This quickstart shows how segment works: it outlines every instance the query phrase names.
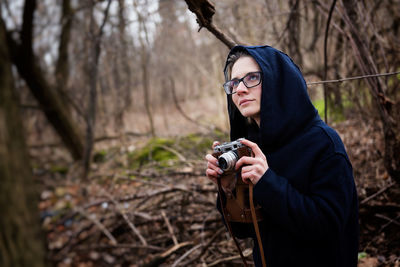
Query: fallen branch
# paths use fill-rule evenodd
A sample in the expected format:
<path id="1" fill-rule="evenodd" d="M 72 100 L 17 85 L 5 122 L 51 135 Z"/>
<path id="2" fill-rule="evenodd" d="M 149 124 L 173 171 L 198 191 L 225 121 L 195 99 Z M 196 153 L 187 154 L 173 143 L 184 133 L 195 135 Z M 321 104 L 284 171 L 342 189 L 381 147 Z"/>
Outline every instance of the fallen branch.
<path id="1" fill-rule="evenodd" d="M 197 245 L 186 252 L 177 260 L 174 263 L 171 267 L 176 267 L 181 261 L 192 253 L 200 247 L 203 245 L 201 244 L 199 244 Z M 185 266 L 187 266 L 186 264 Z"/>
<path id="2" fill-rule="evenodd" d="M 148 245 L 146 239 L 142 236 L 140 232 L 135 226 L 128 218 L 125 212 L 120 208 L 119 204 L 107 191 L 103 190 L 102 190 L 112 202 L 115 206 L 117 210 L 121 215 L 124 219 L 128 225 L 134 233 L 140 240 L 143 245 L 146 246 Z"/>
<path id="3" fill-rule="evenodd" d="M 380 214 L 375 214 L 375 217 L 383 219 L 387 221 L 388 221 L 388 223 L 384 225 L 386 227 L 388 225 L 393 223 L 394 224 L 398 226 L 400 226 L 400 223 L 397 221 L 395 220 L 399 217 L 398 215 L 396 219 L 392 219 L 384 215 Z M 383 228 L 383 226 L 381 227 Z"/>
<path id="4" fill-rule="evenodd" d="M 387 190 L 395 184 L 393 181 L 392 183 L 391 183 L 378 191 L 370 196 L 364 199 L 360 202 L 360 205 L 364 205 L 365 204 L 372 199 L 381 194 Z"/>
<path id="5" fill-rule="evenodd" d="M 93 216 L 90 215 L 92 214 L 87 214 L 84 210 L 80 208 L 76 208 L 76 210 L 77 212 L 85 217 L 95 224 L 104 234 L 107 238 L 109 238 L 112 244 L 115 245 L 119 243 L 117 241 L 113 236 L 102 223 Z"/>
<path id="6" fill-rule="evenodd" d="M 240 255 L 236 255 L 238 256 L 233 256 L 220 259 L 212 263 L 207 265 L 208 267 L 217 266 L 222 263 L 227 262 L 229 262 L 233 260 L 240 259 Z M 243 253 L 244 257 L 248 257 L 249 256 L 252 254 L 252 250 L 250 249 L 246 249 Z"/>
<path id="7" fill-rule="evenodd" d="M 187 263 L 186 261 L 184 266 L 191 266 L 193 262 L 194 262 L 202 256 L 208 249 L 213 242 L 219 237 L 222 232 L 226 231 L 226 229 L 225 227 L 221 227 L 213 236 L 203 247 L 202 251 L 195 257 L 189 261 Z M 174 264 L 175 266 L 175 263 Z"/>
<path id="8" fill-rule="evenodd" d="M 175 245 L 171 248 L 160 254 L 155 256 L 150 262 L 142 265 L 139 267 L 154 267 L 158 266 L 164 262 L 165 262 L 168 257 L 169 257 L 178 250 L 183 247 L 188 246 L 193 244 L 193 242 L 185 242 Z"/>
<path id="9" fill-rule="evenodd" d="M 164 210 L 162 210 L 161 213 L 162 217 L 163 217 L 168 229 L 168 230 L 175 245 L 178 245 L 178 242 L 176 236 L 175 237 L 173 229 L 172 227 L 167 216 L 166 215 Z"/>
<path id="10" fill-rule="evenodd" d="M 83 245 L 77 246 L 77 250 L 84 251 L 89 251 L 99 249 L 104 249 L 104 250 L 117 248 L 115 249 L 122 248 L 148 250 L 157 251 L 159 252 L 164 250 L 164 248 L 159 247 L 151 245 L 146 245 L 146 246 L 138 244 L 117 244 L 113 245 L 101 244 L 91 244 L 89 245 Z"/>

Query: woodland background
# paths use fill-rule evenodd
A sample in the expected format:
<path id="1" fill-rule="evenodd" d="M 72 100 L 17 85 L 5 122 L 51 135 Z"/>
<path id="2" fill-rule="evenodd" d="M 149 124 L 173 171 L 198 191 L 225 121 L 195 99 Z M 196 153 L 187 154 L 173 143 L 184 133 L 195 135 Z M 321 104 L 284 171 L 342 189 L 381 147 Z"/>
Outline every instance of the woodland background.
<path id="1" fill-rule="evenodd" d="M 42 0 L 0 0 L 0 19 L 0 266 L 241 266 L 240 259 L 215 207 L 216 189 L 204 176 L 205 166 L 204 155 L 209 152 L 213 140 L 228 141 L 228 128 L 222 70 L 228 50 L 233 44 L 266 44 L 276 47 L 291 56 L 301 69 L 309 86 L 310 96 L 324 119 L 337 130 L 343 139 L 353 164 L 360 203 L 360 266 L 400 266 L 400 260 L 400 24 L 400 2 L 396 0 L 375 1 L 265 0 L 244 1 L 136 0 Z M 253 245 L 245 239 L 240 245 L 249 248 Z M 251 262 L 251 250 L 245 250 L 247 257 Z"/>

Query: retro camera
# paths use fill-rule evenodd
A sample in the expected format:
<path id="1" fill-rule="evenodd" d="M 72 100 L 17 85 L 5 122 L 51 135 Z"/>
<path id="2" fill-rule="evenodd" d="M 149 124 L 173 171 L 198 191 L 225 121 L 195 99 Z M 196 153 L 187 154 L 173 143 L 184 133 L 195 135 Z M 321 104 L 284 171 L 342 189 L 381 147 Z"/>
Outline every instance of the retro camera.
<path id="1" fill-rule="evenodd" d="M 236 163 L 241 157 L 246 156 L 251 156 L 251 149 L 240 142 L 244 138 L 241 138 L 234 141 L 224 143 L 215 147 L 214 150 L 213 156 L 217 158 L 219 166 L 224 172 L 230 171 L 234 171 Z"/>

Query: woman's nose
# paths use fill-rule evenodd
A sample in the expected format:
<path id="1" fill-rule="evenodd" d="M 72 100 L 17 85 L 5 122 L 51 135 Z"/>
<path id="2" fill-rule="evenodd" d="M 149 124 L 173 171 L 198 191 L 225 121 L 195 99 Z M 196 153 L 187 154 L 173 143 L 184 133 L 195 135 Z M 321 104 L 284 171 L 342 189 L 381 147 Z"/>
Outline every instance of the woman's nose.
<path id="1" fill-rule="evenodd" d="M 244 93 L 248 91 L 248 89 L 245 85 L 243 81 L 241 81 L 238 86 L 236 92 L 236 93 L 241 94 L 239 93 Z"/>

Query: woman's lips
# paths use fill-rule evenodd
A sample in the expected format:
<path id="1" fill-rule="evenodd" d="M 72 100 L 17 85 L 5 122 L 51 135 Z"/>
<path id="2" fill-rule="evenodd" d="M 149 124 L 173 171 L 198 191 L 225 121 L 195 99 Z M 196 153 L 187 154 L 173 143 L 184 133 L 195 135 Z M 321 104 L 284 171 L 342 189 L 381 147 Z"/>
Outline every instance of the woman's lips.
<path id="1" fill-rule="evenodd" d="M 246 104 L 252 101 L 253 100 L 246 99 L 244 99 L 239 102 L 239 106 L 243 106 L 241 105 Z"/>

